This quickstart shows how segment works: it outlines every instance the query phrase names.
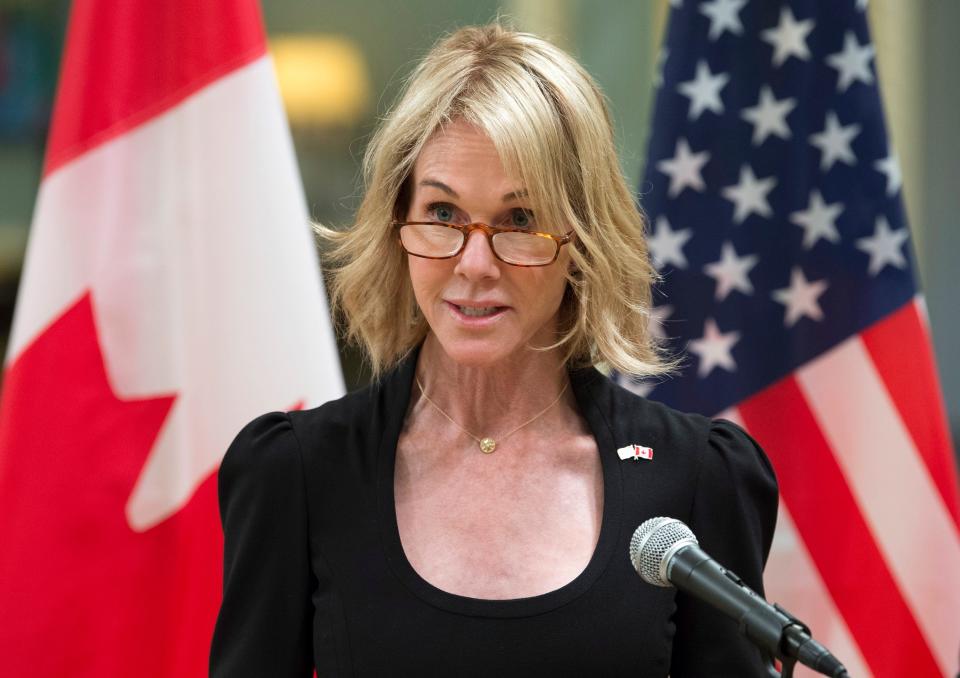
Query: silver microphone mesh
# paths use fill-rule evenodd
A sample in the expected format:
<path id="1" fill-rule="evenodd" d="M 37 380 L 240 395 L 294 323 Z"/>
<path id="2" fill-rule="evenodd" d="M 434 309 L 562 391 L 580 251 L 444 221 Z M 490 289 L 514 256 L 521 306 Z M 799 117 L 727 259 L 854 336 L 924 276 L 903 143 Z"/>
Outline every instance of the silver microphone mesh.
<path id="1" fill-rule="evenodd" d="M 673 586 L 666 576 L 666 565 L 665 558 L 677 545 L 699 544 L 690 528 L 679 520 L 667 517 L 655 517 L 647 520 L 638 527 L 632 537 L 630 545 L 630 557 L 633 567 L 645 581 L 656 586 L 667 587 Z"/>

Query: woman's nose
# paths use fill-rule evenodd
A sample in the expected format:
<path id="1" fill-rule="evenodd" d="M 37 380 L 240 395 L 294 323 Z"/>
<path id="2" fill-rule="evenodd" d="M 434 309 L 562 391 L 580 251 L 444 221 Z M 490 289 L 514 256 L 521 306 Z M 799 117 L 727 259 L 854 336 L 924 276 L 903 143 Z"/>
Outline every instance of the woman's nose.
<path id="1" fill-rule="evenodd" d="M 499 278 L 500 270 L 500 263 L 492 251 L 490 241 L 482 231 L 473 231 L 469 236 L 455 268 L 455 272 L 471 279 L 494 278 Z"/>

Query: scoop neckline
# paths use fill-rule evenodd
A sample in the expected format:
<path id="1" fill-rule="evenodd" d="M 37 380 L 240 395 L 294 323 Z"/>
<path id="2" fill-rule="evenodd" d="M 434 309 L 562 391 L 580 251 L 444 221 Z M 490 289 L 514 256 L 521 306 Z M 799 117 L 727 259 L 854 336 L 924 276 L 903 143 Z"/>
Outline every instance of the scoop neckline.
<path id="1" fill-rule="evenodd" d="M 597 444 L 602 466 L 604 498 L 600 532 L 594 551 L 585 568 L 573 579 L 559 588 L 535 596 L 511 599 L 493 599 L 475 598 L 452 593 L 438 588 L 420 576 L 407 558 L 402 546 L 396 515 L 394 480 L 397 444 L 408 407 L 419 349 L 402 363 L 394 379 L 385 380 L 387 412 L 387 421 L 378 451 L 377 486 L 377 500 L 382 544 L 390 569 L 406 588 L 423 601 L 442 610 L 468 616 L 503 618 L 532 616 L 553 610 L 567 604 L 587 592 L 597 581 L 609 565 L 621 531 L 623 492 L 619 466 L 615 462 L 612 431 L 591 396 L 591 382 L 605 377 L 592 368 L 571 370 L 569 374 L 572 390 L 581 413 L 585 418 Z"/>

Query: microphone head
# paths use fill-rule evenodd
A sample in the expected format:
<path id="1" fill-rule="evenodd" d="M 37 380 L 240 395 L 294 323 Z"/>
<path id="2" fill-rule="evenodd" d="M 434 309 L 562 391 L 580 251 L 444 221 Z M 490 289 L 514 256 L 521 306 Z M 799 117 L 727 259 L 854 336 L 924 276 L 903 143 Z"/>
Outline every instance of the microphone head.
<path id="1" fill-rule="evenodd" d="M 640 525 L 633 534 L 630 545 L 630 559 L 634 568 L 644 581 L 653 585 L 664 587 L 672 586 L 668 576 L 667 567 L 674 553 L 686 546 L 699 544 L 691 529 L 681 521 L 667 517 L 655 517 L 647 520 Z"/>

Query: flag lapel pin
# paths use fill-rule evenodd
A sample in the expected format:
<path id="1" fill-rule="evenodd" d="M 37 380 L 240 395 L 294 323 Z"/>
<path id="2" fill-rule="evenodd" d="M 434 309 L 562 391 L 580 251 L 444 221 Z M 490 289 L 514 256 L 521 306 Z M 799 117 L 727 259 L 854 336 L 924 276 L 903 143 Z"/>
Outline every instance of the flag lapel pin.
<path id="1" fill-rule="evenodd" d="M 621 460 L 633 459 L 638 462 L 640 459 L 649 460 L 653 460 L 653 448 L 644 446 L 637 444 L 631 444 L 626 446 L 622 447 L 617 450 L 618 455 Z"/>

